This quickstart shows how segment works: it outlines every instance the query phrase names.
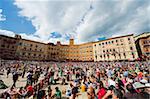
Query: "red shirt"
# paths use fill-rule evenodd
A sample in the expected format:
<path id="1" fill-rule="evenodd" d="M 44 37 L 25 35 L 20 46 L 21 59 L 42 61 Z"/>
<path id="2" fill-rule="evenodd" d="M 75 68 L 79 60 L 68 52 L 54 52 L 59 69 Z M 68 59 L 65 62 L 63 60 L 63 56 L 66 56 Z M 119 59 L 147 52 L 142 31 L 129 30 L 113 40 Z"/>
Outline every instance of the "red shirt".
<path id="1" fill-rule="evenodd" d="M 98 99 L 102 99 L 102 98 L 106 93 L 106 92 L 105 88 L 101 88 L 100 90 L 99 88 L 98 95 Z"/>
<path id="2" fill-rule="evenodd" d="M 32 86 L 28 86 L 27 89 L 27 91 L 30 91 L 33 95 L 33 87 Z"/>

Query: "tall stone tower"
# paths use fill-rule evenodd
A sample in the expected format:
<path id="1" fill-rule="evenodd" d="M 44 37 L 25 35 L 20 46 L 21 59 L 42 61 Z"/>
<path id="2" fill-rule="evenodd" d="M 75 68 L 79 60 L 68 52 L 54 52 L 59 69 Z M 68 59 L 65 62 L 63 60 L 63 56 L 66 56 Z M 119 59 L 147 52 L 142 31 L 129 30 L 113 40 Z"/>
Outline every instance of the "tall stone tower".
<path id="1" fill-rule="evenodd" d="M 68 45 L 74 45 L 74 39 L 70 39 L 70 44 Z"/>

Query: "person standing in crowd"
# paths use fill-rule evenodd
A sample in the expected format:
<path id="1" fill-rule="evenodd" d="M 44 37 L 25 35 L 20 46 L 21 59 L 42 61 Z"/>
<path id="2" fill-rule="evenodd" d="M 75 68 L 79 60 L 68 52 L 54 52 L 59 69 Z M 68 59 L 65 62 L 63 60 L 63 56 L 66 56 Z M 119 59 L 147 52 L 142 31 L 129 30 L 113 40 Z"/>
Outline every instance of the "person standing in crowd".
<path id="1" fill-rule="evenodd" d="M 46 95 L 45 90 L 39 90 L 37 95 L 37 99 L 45 99 L 46 97 L 45 98 Z"/>
<path id="2" fill-rule="evenodd" d="M 73 86 L 71 82 L 69 85 L 69 86 L 66 91 L 66 95 L 67 97 L 71 97 L 72 91 Z"/>
<path id="3" fill-rule="evenodd" d="M 16 87 L 16 81 L 18 80 L 18 76 L 19 76 L 17 72 L 18 71 L 14 71 L 12 75 L 13 75 L 13 86 Z"/>
<path id="4" fill-rule="evenodd" d="M 56 91 L 54 95 L 55 98 L 56 96 L 56 99 L 61 99 L 62 97 L 61 91 L 60 91 L 58 87 L 55 88 Z"/>
<path id="5" fill-rule="evenodd" d="M 86 90 L 86 86 L 84 82 L 85 81 L 82 81 L 81 88 L 81 92 L 85 92 Z"/>
<path id="6" fill-rule="evenodd" d="M 99 89 L 97 95 L 98 95 L 98 99 L 102 99 L 103 97 L 106 93 L 106 89 L 105 89 L 102 81 L 100 81 L 99 84 Z"/>
<path id="7" fill-rule="evenodd" d="M 29 71 L 27 75 L 27 85 L 32 85 L 33 79 L 33 71 Z"/>
<path id="8" fill-rule="evenodd" d="M 29 85 L 26 87 L 27 93 L 27 97 L 29 97 L 34 94 L 33 93 L 34 91 L 33 86 Z"/>
<path id="9" fill-rule="evenodd" d="M 95 99 L 95 91 L 92 85 L 93 84 L 90 84 L 88 90 L 87 91 L 87 95 L 88 99 Z"/>
<path id="10" fill-rule="evenodd" d="M 38 81 L 40 75 L 38 70 L 36 69 L 33 75 L 33 82 L 35 85 Z"/>
<path id="11" fill-rule="evenodd" d="M 9 75 L 11 71 L 11 69 L 10 68 L 7 68 L 7 79 Z"/>
<path id="12" fill-rule="evenodd" d="M 26 67 L 24 65 L 23 70 L 22 77 L 23 79 L 26 72 Z"/>
<path id="13" fill-rule="evenodd" d="M 52 95 L 52 91 L 51 86 L 48 86 L 48 91 L 47 89 L 48 95 L 48 99 L 51 99 Z"/>

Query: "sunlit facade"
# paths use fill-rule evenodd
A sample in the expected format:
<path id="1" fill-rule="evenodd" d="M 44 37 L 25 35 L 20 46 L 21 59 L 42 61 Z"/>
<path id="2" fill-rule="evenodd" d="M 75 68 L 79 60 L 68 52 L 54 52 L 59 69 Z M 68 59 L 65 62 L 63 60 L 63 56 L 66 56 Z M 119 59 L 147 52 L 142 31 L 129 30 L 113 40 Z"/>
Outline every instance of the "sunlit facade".
<path id="1" fill-rule="evenodd" d="M 122 36 L 118 37 L 110 38 L 106 40 L 99 41 L 94 43 L 93 46 L 94 52 L 93 50 L 94 54 L 94 61 L 110 61 L 125 60 L 134 60 L 138 58 L 138 56 L 134 40 L 133 35 L 133 34 L 131 35 Z"/>
<path id="2" fill-rule="evenodd" d="M 111 38 L 105 40 L 94 42 L 90 42 L 82 44 L 74 44 L 74 39 L 70 39 L 70 41 L 68 45 L 60 44 L 62 43 L 58 41 L 57 44 L 49 43 L 45 44 L 45 43 L 38 42 L 30 40 L 22 39 L 20 35 L 15 35 L 15 37 L 10 37 L 2 35 L 0 35 L 0 58 L 2 59 L 6 59 L 27 60 L 46 61 L 109 61 L 128 60 L 135 60 L 138 58 L 138 54 L 137 49 L 135 45 L 135 39 L 133 35 L 134 34 L 123 36 Z M 146 38 L 146 41 L 143 41 L 142 39 L 139 41 L 141 45 L 145 46 L 149 45 L 149 38 L 150 37 Z M 148 51 L 148 52 L 141 52 L 144 53 L 149 53 L 149 46 L 141 50 Z M 147 42 L 148 41 L 147 45 L 146 45 L 142 42 Z"/>

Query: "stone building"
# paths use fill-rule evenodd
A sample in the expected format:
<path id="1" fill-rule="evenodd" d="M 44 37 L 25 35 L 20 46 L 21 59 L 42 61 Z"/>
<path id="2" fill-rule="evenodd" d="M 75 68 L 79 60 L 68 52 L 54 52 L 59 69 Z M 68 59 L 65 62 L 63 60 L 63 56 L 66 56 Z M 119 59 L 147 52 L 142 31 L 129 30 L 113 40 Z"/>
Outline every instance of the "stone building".
<path id="1" fill-rule="evenodd" d="M 93 46 L 94 52 L 93 50 L 94 54 L 94 61 L 111 61 L 126 60 L 134 60 L 138 58 L 138 56 L 136 48 L 134 41 L 133 34 L 129 35 L 123 36 L 111 38 L 104 40 L 96 42 L 94 42 Z"/>
<path id="2" fill-rule="evenodd" d="M 70 41 L 68 45 L 60 44 L 62 43 L 58 41 L 57 44 L 49 43 L 43 43 L 35 41 L 23 39 L 20 35 L 16 35 L 15 37 L 10 37 L 2 35 L 0 35 L 0 58 L 3 59 L 7 59 L 26 60 L 47 61 L 108 61 L 127 60 L 136 60 L 138 57 L 137 48 L 136 50 L 135 43 L 135 38 L 133 38 L 133 34 L 129 35 L 111 38 L 105 40 L 94 42 L 90 42 L 82 44 L 74 44 L 74 39 L 70 39 Z M 143 51 L 148 51 L 149 53 L 149 47 Z M 148 44 L 143 45 L 147 48 L 146 46 L 150 46 Z M 149 40 L 149 37 L 145 39 Z M 140 42 L 145 42 L 141 40 Z"/>
<path id="3" fill-rule="evenodd" d="M 150 58 L 150 32 L 146 32 L 144 33 L 143 33 L 139 35 L 135 36 L 135 41 L 136 39 L 135 43 L 138 51 L 138 56 L 139 54 L 140 59 L 147 60 L 149 60 Z"/>
<path id="4" fill-rule="evenodd" d="M 16 55 L 17 52 L 16 53 L 17 49 L 18 45 L 20 38 L 19 38 L 16 36 L 15 38 L 2 35 L 0 35 L 0 58 L 3 59 L 11 59 L 9 60 L 14 59 L 18 59 L 17 54 Z"/>

